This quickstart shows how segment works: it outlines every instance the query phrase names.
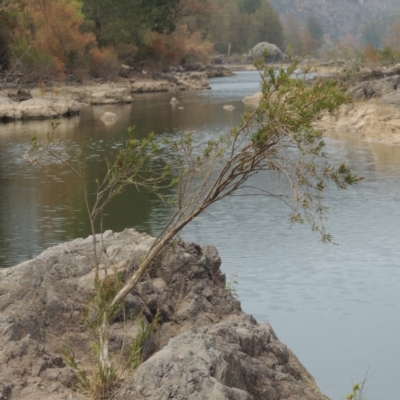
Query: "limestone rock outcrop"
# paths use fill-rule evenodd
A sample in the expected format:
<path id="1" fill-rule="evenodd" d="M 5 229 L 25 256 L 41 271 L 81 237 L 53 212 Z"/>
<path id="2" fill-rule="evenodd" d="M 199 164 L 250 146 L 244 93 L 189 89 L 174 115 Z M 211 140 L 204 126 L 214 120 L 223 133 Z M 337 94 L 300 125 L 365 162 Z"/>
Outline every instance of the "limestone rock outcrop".
<path id="1" fill-rule="evenodd" d="M 5 97 L 0 97 L 0 120 L 18 120 L 41 119 L 56 118 L 78 114 L 82 106 L 79 102 L 74 99 L 68 97 L 42 98 L 34 98 L 19 102 Z"/>
<path id="2" fill-rule="evenodd" d="M 215 248 L 181 241 L 152 265 L 141 281 L 131 292 L 125 300 L 125 316 L 133 316 L 142 311 L 147 320 L 151 321 L 159 309 L 160 321 L 152 335 L 146 362 L 122 381 L 116 399 L 226 399 L 325 400 L 312 378 L 289 349 L 280 342 L 268 324 L 259 324 L 241 311 L 240 304 L 226 288 L 225 275 L 220 271 L 221 260 Z M 60 356 L 60 347 L 67 347 L 81 361 L 90 366 L 90 335 L 82 319 L 90 297 L 93 293 L 92 237 L 58 245 L 47 250 L 36 258 L 0 272 L 0 393 L 6 400 L 77 400 L 83 398 L 75 389 L 76 377 Z M 101 263 L 101 271 L 128 260 L 128 266 L 124 273 L 127 278 L 138 268 L 138 260 L 148 251 L 154 239 L 129 228 L 121 233 L 104 232 Z M 120 349 L 120 326 L 123 321 L 117 320 L 112 324 L 110 347 L 113 352 Z"/>

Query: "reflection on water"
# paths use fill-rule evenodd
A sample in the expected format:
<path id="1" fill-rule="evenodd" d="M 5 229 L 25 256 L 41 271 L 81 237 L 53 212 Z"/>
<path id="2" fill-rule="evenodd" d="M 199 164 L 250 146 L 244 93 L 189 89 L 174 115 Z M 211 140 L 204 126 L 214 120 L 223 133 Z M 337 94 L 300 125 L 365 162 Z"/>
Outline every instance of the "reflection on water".
<path id="1" fill-rule="evenodd" d="M 368 369 L 375 375 L 369 380 L 368 399 L 395 398 L 400 391 L 397 373 L 400 369 L 400 349 L 397 342 L 400 332 L 399 304 L 400 300 L 400 267 L 399 263 L 400 219 L 400 148 L 362 142 L 356 138 L 332 135 L 327 138 L 330 153 L 336 162 L 345 161 L 366 179 L 354 189 L 340 192 L 333 188 L 328 191 L 326 200 L 330 208 L 330 218 L 327 223 L 337 245 L 324 245 L 305 227 L 298 226 L 290 227 L 287 221 L 288 210 L 280 203 L 253 197 L 237 198 L 217 204 L 185 230 L 184 237 L 205 244 L 211 243 L 217 246 L 223 261 L 222 267 L 228 276 L 238 274 L 240 298 L 244 309 L 261 321 L 270 321 L 281 340 L 291 348 L 314 376 L 322 390 L 334 400 L 339 400 L 348 392 L 352 380 L 361 380 Z M 49 160 L 34 169 L 21 160 L 32 134 L 43 138 L 50 129 L 50 121 L 8 124 L 0 127 L 0 266 L 9 266 L 35 256 L 50 245 L 89 234 L 79 180 L 61 165 Z M 104 172 L 103 159 L 115 153 L 124 140 L 126 128 L 134 125 L 139 136 L 153 130 L 157 135 L 174 135 L 192 129 L 207 137 L 234 126 L 244 108 L 239 99 L 258 90 L 257 73 L 253 72 L 214 81 L 212 91 L 175 94 L 184 110 L 169 105 L 171 94 L 154 94 L 137 96 L 133 105 L 117 106 L 101 106 L 85 109 L 80 116 L 64 120 L 56 132 L 58 143 L 65 156 L 73 161 L 80 152 L 90 184 Z M 112 203 L 105 217 L 105 226 L 116 231 L 130 226 L 156 234 L 168 217 L 168 209 L 146 193 L 131 192 Z M 120 117 L 113 126 L 104 126 L 99 117 L 106 111 L 112 111 Z M 236 108 L 234 112 L 222 110 L 223 104 L 233 104 Z"/>

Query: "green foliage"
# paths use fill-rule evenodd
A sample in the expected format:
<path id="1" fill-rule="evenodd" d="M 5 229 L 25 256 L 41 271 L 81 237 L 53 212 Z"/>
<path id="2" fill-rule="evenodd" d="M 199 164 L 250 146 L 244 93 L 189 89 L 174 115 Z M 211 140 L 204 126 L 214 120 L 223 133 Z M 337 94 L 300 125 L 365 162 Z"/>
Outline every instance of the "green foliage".
<path id="1" fill-rule="evenodd" d="M 143 362 L 144 354 L 145 343 L 152 333 L 154 329 L 158 324 L 159 318 L 159 313 L 158 311 L 153 320 L 149 325 L 142 314 L 138 315 L 135 320 L 138 327 L 138 333 L 135 339 L 131 345 L 129 351 L 129 362 L 132 369 L 136 369 Z"/>
<path id="2" fill-rule="evenodd" d="M 282 193 L 272 193 L 263 187 L 252 187 L 251 194 L 263 195 L 277 198 L 286 203 L 292 210 L 290 222 L 309 223 L 312 230 L 319 233 L 323 242 L 331 241 L 331 236 L 325 232 L 323 222 L 326 209 L 322 204 L 323 192 L 330 180 L 342 189 L 359 181 L 344 163 L 338 167 L 332 166 L 327 162 L 324 142 L 322 137 L 323 131 L 315 127 L 315 123 L 326 113 L 334 113 L 347 99 L 343 89 L 339 88 L 334 80 L 322 80 L 311 86 L 303 77 L 309 72 L 303 70 L 300 76 L 296 59 L 288 67 L 276 69 L 265 65 L 259 60 L 257 64 L 261 78 L 262 98 L 256 110 L 244 114 L 240 125 L 231 131 L 205 143 L 202 154 L 194 154 L 193 150 L 195 137 L 191 134 L 183 137 L 174 147 L 180 166 L 178 203 L 179 217 L 185 224 L 212 204 L 228 196 L 235 196 L 243 187 L 247 187 L 250 176 L 265 172 L 278 182 L 276 186 L 282 188 Z M 193 185 L 194 181 L 202 184 Z"/>
<path id="3" fill-rule="evenodd" d="M 23 61 L 18 66 L 18 71 L 24 76 L 24 80 L 40 81 L 45 80 L 50 76 L 56 76 L 58 73 L 58 66 L 54 57 L 47 53 L 41 52 L 31 46 L 29 41 L 25 36 L 14 41 L 10 54 L 11 63 L 14 63 L 22 57 Z"/>
<path id="4" fill-rule="evenodd" d="M 118 2 L 107 0 L 83 0 L 83 12 L 86 17 L 85 26 L 85 30 L 93 32 L 100 46 L 114 46 L 118 47 L 122 44 L 129 44 L 134 46 L 140 52 L 145 43 L 146 35 L 147 31 L 153 31 L 161 33 L 170 33 L 174 31 L 175 27 L 173 20 L 173 13 L 175 8 L 178 4 L 180 0 L 122 0 Z"/>
<path id="5" fill-rule="evenodd" d="M 7 69 L 9 65 L 10 49 L 10 32 L 6 22 L 7 22 L 7 17 L 4 13 L 0 12 L 0 69 Z"/>
<path id="6" fill-rule="evenodd" d="M 232 296 L 236 297 L 237 298 L 239 297 L 238 294 L 236 287 L 239 284 L 238 279 L 238 275 L 234 273 L 230 276 L 230 277 L 228 281 L 226 283 L 226 288 Z"/>
<path id="7" fill-rule="evenodd" d="M 279 16 L 268 1 L 262 1 L 258 7 L 258 1 L 224 0 L 213 0 L 215 10 L 207 22 L 204 29 L 206 37 L 215 45 L 217 52 L 226 53 L 230 44 L 233 53 L 246 53 L 259 42 L 269 42 L 281 47 L 283 46 L 283 30 Z M 251 11 L 257 7 L 257 12 Z"/>
<path id="8" fill-rule="evenodd" d="M 102 280 L 95 278 L 95 295 L 89 301 L 89 306 L 86 312 L 85 322 L 89 328 L 93 338 L 91 345 L 92 352 L 95 360 L 95 368 L 90 368 L 80 365 L 76 360 L 74 355 L 66 348 L 61 349 L 65 361 L 75 372 L 78 379 L 78 388 L 84 393 L 95 399 L 104 400 L 109 398 L 118 381 L 118 376 L 117 371 L 122 365 L 115 366 L 111 363 L 109 367 L 105 368 L 101 360 L 100 354 L 103 336 L 102 329 L 105 316 L 107 321 L 112 321 L 122 309 L 122 305 L 110 305 L 111 301 L 115 295 L 123 285 L 123 274 L 114 271 L 114 274 L 105 276 Z"/>
<path id="9" fill-rule="evenodd" d="M 91 383 L 87 373 L 85 369 L 80 367 L 76 359 L 74 354 L 70 352 L 67 348 L 61 348 L 61 352 L 63 356 L 64 360 L 68 366 L 74 370 L 77 376 L 78 380 L 78 385 L 80 390 L 87 393 L 90 392 Z"/>
<path id="10" fill-rule="evenodd" d="M 319 44 L 317 45 L 321 45 L 324 33 L 324 30 L 322 25 L 319 19 L 314 15 L 310 15 L 307 19 L 307 21 L 306 26 L 312 37 Z"/>
<path id="11" fill-rule="evenodd" d="M 124 284 L 122 273 L 116 272 L 112 275 L 105 276 L 103 280 L 97 279 L 95 281 L 95 294 L 91 301 L 87 323 L 96 336 L 97 329 L 102 323 L 104 314 L 107 315 L 108 320 L 113 320 L 121 310 L 121 305 L 111 305 L 112 300 Z"/>
<path id="12" fill-rule="evenodd" d="M 387 28 L 387 20 L 377 18 L 361 25 L 358 30 L 358 34 L 364 43 L 370 46 L 375 49 L 380 49 L 382 44 L 382 40 L 384 36 L 385 32 Z"/>
<path id="13" fill-rule="evenodd" d="M 396 49 L 389 45 L 387 45 L 379 52 L 379 56 L 380 60 L 383 64 L 392 64 L 399 63 L 400 61 L 400 49 Z"/>

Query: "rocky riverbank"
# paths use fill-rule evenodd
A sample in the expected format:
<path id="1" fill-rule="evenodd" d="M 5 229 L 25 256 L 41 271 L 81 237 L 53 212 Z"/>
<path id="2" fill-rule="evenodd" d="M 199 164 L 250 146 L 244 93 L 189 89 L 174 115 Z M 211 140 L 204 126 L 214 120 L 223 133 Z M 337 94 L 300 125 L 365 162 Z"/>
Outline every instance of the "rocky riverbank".
<path id="1" fill-rule="evenodd" d="M 198 65 L 193 65 L 187 70 L 174 70 L 156 74 L 148 74 L 138 73 L 130 75 L 127 73 L 125 78 L 121 77 L 118 81 L 109 83 L 95 82 L 66 84 L 62 83 L 55 83 L 51 85 L 22 90 L 14 89 L 0 91 L 0 121 L 43 119 L 64 117 L 79 114 L 82 107 L 89 105 L 129 103 L 134 102 L 134 95 L 142 93 L 163 92 L 173 92 L 189 90 L 201 90 L 210 89 L 208 79 L 213 77 L 228 76 L 232 74 L 230 70 L 221 66 L 211 66 L 205 67 Z"/>
<path id="2" fill-rule="evenodd" d="M 390 67 L 375 69 L 365 69 L 355 72 L 344 65 L 323 65 L 312 67 L 312 71 L 316 72 L 321 76 L 334 77 L 344 85 L 348 86 L 347 93 L 349 100 L 346 104 L 342 105 L 335 116 L 326 115 L 318 122 L 318 126 L 328 131 L 336 132 L 349 135 L 356 135 L 362 139 L 368 141 L 400 145 L 400 64 Z M 261 92 L 242 99 L 246 105 L 253 107 L 258 105 L 261 97 Z"/>
<path id="3" fill-rule="evenodd" d="M 240 304 L 226 288 L 226 279 L 220 268 L 221 261 L 215 247 L 182 242 L 153 267 L 125 300 L 125 316 L 137 315 L 142 309 L 147 320 L 151 321 L 159 309 L 160 321 L 146 345 L 147 359 L 134 373 L 125 375 L 115 399 L 140 399 L 157 400 L 162 398 L 248 400 L 328 400 L 317 388 L 314 380 L 291 351 L 281 343 L 268 323 L 259 324 L 250 316 L 241 311 Z M 90 238 L 79 239 L 48 249 L 35 259 L 0 271 L 0 400 L 76 400 L 84 398 L 76 388 L 77 380 L 72 370 L 65 365 L 60 353 L 60 347 L 68 347 L 85 366 L 91 366 L 90 336 L 83 320 L 89 297 L 93 293 L 92 246 Z M 153 238 L 130 229 L 120 233 L 105 232 L 102 273 L 106 266 L 118 265 L 127 260 L 129 267 L 123 273 L 129 276 L 137 267 L 137 261 L 150 246 Z M 137 332 L 122 316 L 114 321 L 111 328 L 111 350 L 116 353 L 120 351 L 125 339 L 133 340 Z"/>
<path id="4" fill-rule="evenodd" d="M 400 113 L 399 109 L 400 101 L 400 64 L 389 68 L 369 69 L 365 69 L 351 75 L 349 71 L 344 70 L 337 76 L 350 86 L 347 91 L 350 99 L 349 103 L 342 106 L 334 117 L 327 116 L 320 121 L 320 126 L 325 129 L 336 132 L 345 133 L 358 136 L 362 139 L 368 141 L 385 143 L 389 144 L 400 145 Z"/>

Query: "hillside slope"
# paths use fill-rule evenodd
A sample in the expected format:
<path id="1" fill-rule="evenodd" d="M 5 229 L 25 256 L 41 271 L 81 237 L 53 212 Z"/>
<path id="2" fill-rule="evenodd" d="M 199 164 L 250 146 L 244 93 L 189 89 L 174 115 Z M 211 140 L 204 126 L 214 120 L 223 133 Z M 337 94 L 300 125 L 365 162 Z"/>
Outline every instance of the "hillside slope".
<path id="1" fill-rule="evenodd" d="M 301 24 L 304 24 L 308 17 L 312 15 L 317 17 L 324 28 L 325 33 L 327 33 L 335 40 L 342 38 L 349 33 L 355 35 L 360 25 L 384 18 L 388 18 L 400 12 L 400 0 L 297 0 L 270 0 L 270 2 L 280 14 L 283 20 L 290 12 L 298 19 Z"/>

